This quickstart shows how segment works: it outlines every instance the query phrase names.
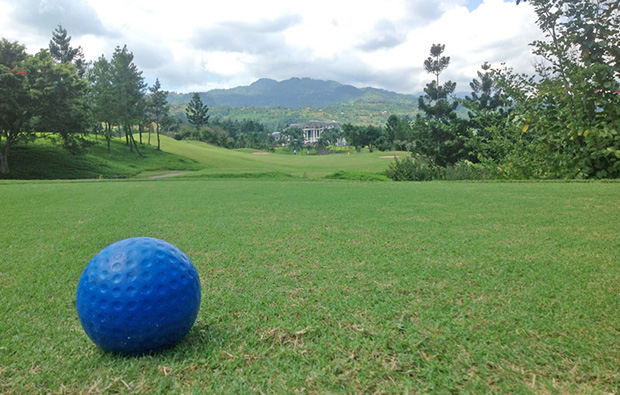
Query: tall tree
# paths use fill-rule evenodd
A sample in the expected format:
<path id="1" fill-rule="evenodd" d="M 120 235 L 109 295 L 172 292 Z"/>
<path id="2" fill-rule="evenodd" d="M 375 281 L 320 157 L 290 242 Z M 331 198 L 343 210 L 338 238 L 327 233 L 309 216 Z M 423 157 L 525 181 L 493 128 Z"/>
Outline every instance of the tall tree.
<path id="1" fill-rule="evenodd" d="M 474 78 L 470 84 L 471 94 L 460 101 L 467 110 L 468 118 L 467 125 L 470 137 L 466 144 L 475 155 L 475 159 L 480 161 L 497 160 L 508 153 L 508 145 L 505 140 L 506 136 L 506 131 L 509 127 L 509 118 L 512 108 L 512 103 L 498 83 L 495 72 L 489 63 L 485 62 L 477 73 L 478 78 Z"/>
<path id="2" fill-rule="evenodd" d="M 200 130 L 202 126 L 207 124 L 210 116 L 207 113 L 209 109 L 208 106 L 203 103 L 198 93 L 194 93 L 192 99 L 188 105 L 186 109 L 186 115 L 189 123 L 195 126 L 196 139 L 201 140 L 200 134 Z"/>
<path id="3" fill-rule="evenodd" d="M 144 100 L 144 92 L 146 85 L 143 80 L 142 73 L 133 62 L 134 57 L 132 53 L 128 51 L 127 46 L 122 47 L 124 48 L 116 47 L 111 62 L 111 79 L 115 100 L 113 104 L 113 108 L 116 120 L 123 129 L 131 150 L 135 149 L 140 155 L 140 151 L 133 135 L 133 126 L 138 123 L 143 113 L 143 109 L 140 102 Z"/>
<path id="4" fill-rule="evenodd" d="M 148 107 L 152 120 L 156 125 L 157 145 L 157 149 L 160 150 L 160 132 L 162 123 L 168 116 L 169 112 L 169 108 L 167 100 L 168 92 L 164 90 L 161 90 L 161 85 L 158 78 L 155 83 L 149 90 L 150 93 L 149 98 Z"/>
<path id="5" fill-rule="evenodd" d="M 506 118 L 509 113 L 510 107 L 510 101 L 495 79 L 494 74 L 489 63 L 485 62 L 477 73 L 478 78 L 474 78 L 470 84 L 471 91 L 471 95 L 467 96 L 460 102 L 468 109 L 469 127 L 474 129 L 478 135 L 484 134 L 486 129 Z"/>
<path id="6" fill-rule="evenodd" d="M 52 34 L 52 38 L 49 43 L 49 50 L 52 57 L 56 63 L 74 64 L 80 77 L 84 77 L 85 73 L 86 73 L 87 63 L 84 58 L 83 51 L 81 47 L 74 48 L 70 46 L 71 40 L 71 36 L 69 36 L 66 30 L 59 24 Z"/>
<path id="7" fill-rule="evenodd" d="M 430 51 L 430 56 L 424 61 L 424 67 L 427 72 L 435 75 L 435 79 L 424 88 L 425 95 L 419 97 L 418 104 L 425 116 L 424 118 L 418 117 L 415 126 L 416 150 L 423 154 L 431 157 L 438 165 L 443 166 L 454 163 L 460 159 L 460 152 L 463 142 L 459 137 L 461 130 L 455 110 L 458 106 L 458 101 L 450 96 L 455 92 L 456 83 L 447 80 L 442 86 L 439 81 L 439 76 L 449 66 L 450 58 L 442 55 L 446 45 L 432 44 Z"/>
<path id="8" fill-rule="evenodd" d="M 29 92 L 29 84 L 25 69 L 25 63 L 28 56 L 23 45 L 16 42 L 10 42 L 3 38 L 0 42 L 0 174 L 9 174 L 9 155 L 12 146 L 27 136 L 30 130 L 29 125 L 32 115 L 32 98 Z"/>
<path id="9" fill-rule="evenodd" d="M 445 49 L 445 45 L 439 44 L 432 44 L 430 51 L 430 55 L 424 62 L 424 68 L 427 73 L 433 73 L 436 77 L 436 86 L 439 87 L 439 77 L 444 70 L 449 66 L 450 61 L 450 57 L 441 56 Z M 438 96 L 433 99 L 435 100 L 439 100 Z"/>
<path id="10" fill-rule="evenodd" d="M 94 62 L 89 76 L 91 85 L 91 94 L 93 109 L 93 114 L 95 121 L 104 124 L 104 134 L 107 144 L 108 152 L 111 152 L 112 129 L 115 122 L 114 103 L 115 97 L 112 84 L 112 72 L 110 62 L 102 55 L 98 60 Z"/>

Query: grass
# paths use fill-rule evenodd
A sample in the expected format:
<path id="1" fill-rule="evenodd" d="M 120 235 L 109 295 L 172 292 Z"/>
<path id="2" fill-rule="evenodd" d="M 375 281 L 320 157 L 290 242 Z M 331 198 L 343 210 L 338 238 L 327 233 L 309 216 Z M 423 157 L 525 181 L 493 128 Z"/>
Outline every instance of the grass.
<path id="1" fill-rule="evenodd" d="M 0 203 L 3 207 L 0 278 L 0 393 L 68 393 L 85 392 L 180 393 L 295 392 L 328 393 L 418 392 L 429 393 L 616 393 L 620 385 L 620 264 L 618 183 L 388 183 L 340 181 L 226 180 L 159 180 L 146 181 L 0 182 Z M 90 258 L 109 243 L 132 236 L 151 236 L 168 240 L 186 252 L 196 265 L 203 284 L 202 306 L 194 329 L 176 347 L 154 355 L 128 358 L 107 354 L 97 349 L 81 330 L 74 303 L 78 278 Z"/>
<path id="2" fill-rule="evenodd" d="M 254 150 L 230 150 L 213 146 L 195 141 L 179 141 L 165 137 L 162 141 L 162 150 L 192 159 L 205 166 L 205 169 L 195 173 L 191 177 L 198 177 L 221 173 L 225 174 L 240 173 L 248 174 L 253 173 L 276 172 L 285 173 L 295 177 L 322 178 L 335 172 L 339 171 L 363 173 L 377 173 L 385 171 L 392 160 L 392 156 L 402 154 L 397 152 L 386 153 L 377 151 L 372 153 L 366 152 L 359 154 L 307 155 L 303 154 L 293 155 L 285 155 Z"/>
<path id="3" fill-rule="evenodd" d="M 12 148 L 9 156 L 10 166 L 10 177 L 14 179 L 74 179 L 97 178 L 101 176 L 105 178 L 129 178 L 147 172 L 154 175 L 176 170 L 193 171 L 205 168 L 194 160 L 185 157 L 156 150 L 153 146 L 141 145 L 142 157 L 130 151 L 122 139 L 113 139 L 112 144 L 112 153 L 108 152 L 105 142 L 100 138 L 97 144 L 91 146 L 85 154 L 72 154 L 65 149 L 44 139 L 39 139 L 34 143 L 16 146 Z"/>
<path id="4" fill-rule="evenodd" d="M 322 156 L 290 155 L 259 151 L 251 149 L 230 150 L 195 141 L 178 141 L 162 135 L 161 140 L 161 151 L 157 151 L 153 145 L 141 145 L 143 156 L 130 152 L 123 139 L 113 139 L 112 154 L 108 153 L 105 143 L 100 139 L 98 143 L 89 148 L 86 154 L 74 155 L 63 148 L 41 138 L 34 143 L 13 147 L 10 156 L 10 179 L 69 179 L 106 178 L 145 178 L 173 173 L 187 173 L 183 177 L 200 178 L 289 178 L 293 177 L 320 178 L 331 175 L 336 172 L 347 173 L 355 173 L 356 179 L 377 178 L 377 173 L 381 173 L 388 167 L 394 153 L 372 152 L 326 155 Z"/>

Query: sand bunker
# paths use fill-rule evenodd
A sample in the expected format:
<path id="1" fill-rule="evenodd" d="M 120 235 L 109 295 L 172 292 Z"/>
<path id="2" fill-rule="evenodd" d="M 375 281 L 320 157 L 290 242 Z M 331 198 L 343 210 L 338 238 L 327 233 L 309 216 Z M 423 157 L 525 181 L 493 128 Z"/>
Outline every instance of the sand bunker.
<path id="1" fill-rule="evenodd" d="M 151 179 L 154 179 L 171 177 L 180 176 L 188 173 L 186 172 L 181 172 L 177 173 L 172 173 L 160 175 L 152 176 L 148 177 Z"/>

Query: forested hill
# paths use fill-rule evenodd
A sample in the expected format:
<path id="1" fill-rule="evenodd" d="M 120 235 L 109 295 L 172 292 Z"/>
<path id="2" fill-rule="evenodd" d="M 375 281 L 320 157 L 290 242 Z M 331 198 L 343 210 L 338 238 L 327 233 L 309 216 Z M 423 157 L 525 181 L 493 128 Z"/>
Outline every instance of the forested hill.
<path id="1" fill-rule="evenodd" d="M 415 106 L 418 96 L 400 94 L 375 88 L 359 88 L 349 85 L 344 85 L 334 81 L 317 80 L 308 78 L 292 78 L 280 82 L 270 79 L 260 79 L 248 86 L 242 86 L 230 89 L 218 89 L 200 93 L 201 100 L 211 107 L 283 107 L 290 108 L 319 107 L 337 104 L 352 104 L 356 102 L 397 103 L 408 106 Z M 185 105 L 191 100 L 192 93 L 178 93 L 170 92 L 168 99 L 169 103 Z"/>

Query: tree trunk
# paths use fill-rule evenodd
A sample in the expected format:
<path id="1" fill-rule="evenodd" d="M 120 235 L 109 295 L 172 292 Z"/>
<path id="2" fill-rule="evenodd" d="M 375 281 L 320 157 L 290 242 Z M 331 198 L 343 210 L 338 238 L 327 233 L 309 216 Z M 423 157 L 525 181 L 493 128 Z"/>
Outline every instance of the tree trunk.
<path id="1" fill-rule="evenodd" d="M 160 131 L 159 124 L 158 122 L 156 130 L 157 136 L 157 149 L 159 152 L 160 148 Z"/>
<path id="2" fill-rule="evenodd" d="M 106 123 L 106 126 L 105 135 L 107 143 L 108 151 L 110 153 L 112 152 L 111 149 L 112 129 L 112 125 L 110 123 Z"/>
<path id="3" fill-rule="evenodd" d="M 135 149 L 138 154 L 138 155 L 142 156 L 142 155 L 136 142 L 133 136 L 133 132 L 132 134 L 130 130 L 129 135 L 131 142 L 131 146 L 134 147 L 135 147 Z"/>
<path id="4" fill-rule="evenodd" d="M 9 168 L 8 157 L 10 149 L 10 144 L 11 140 L 7 135 L 6 144 L 0 151 L 0 174 L 8 174 L 9 172 Z M 1 142 L 1 137 L 0 139 L 0 144 Z"/>

